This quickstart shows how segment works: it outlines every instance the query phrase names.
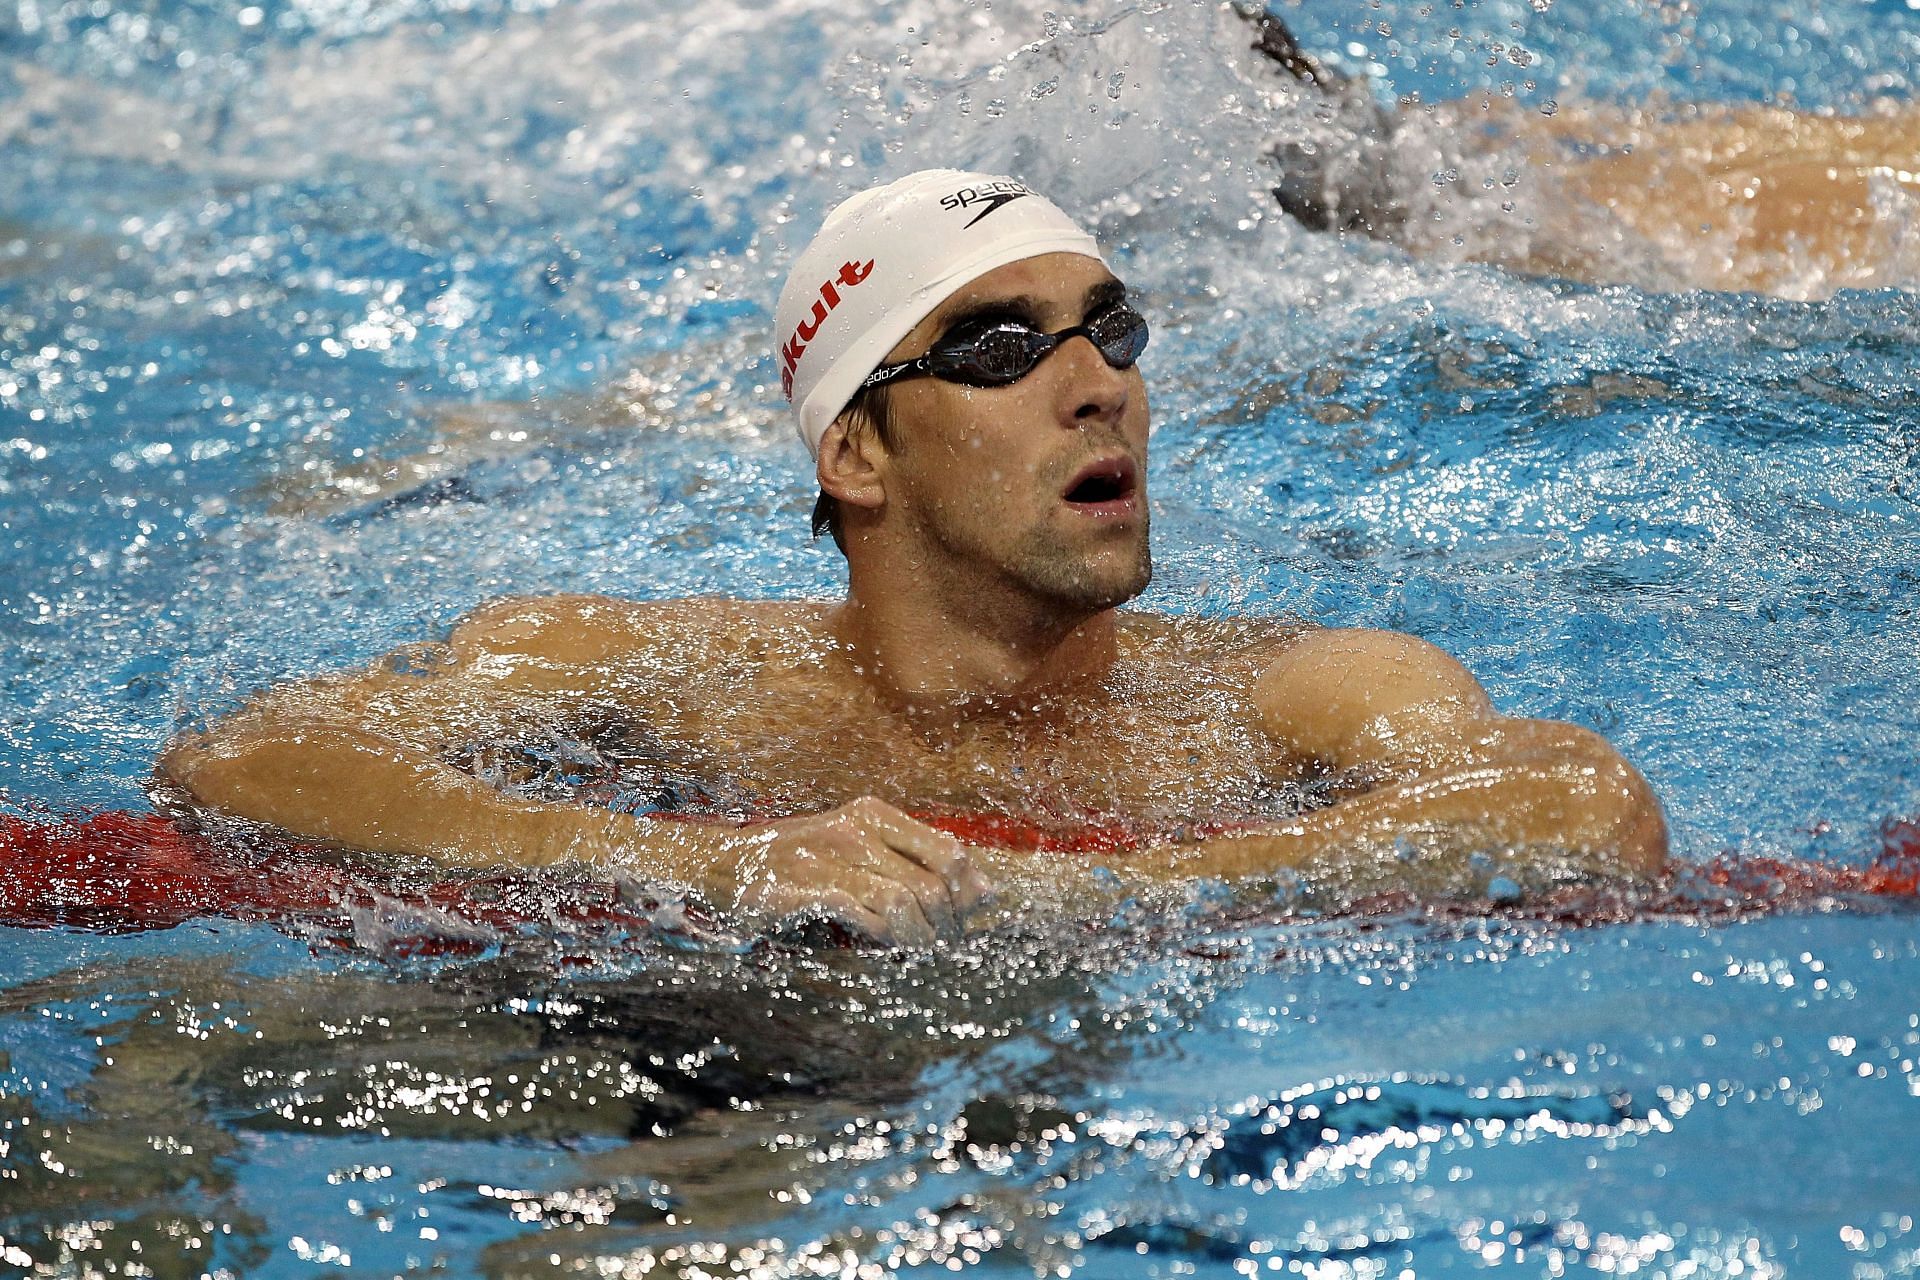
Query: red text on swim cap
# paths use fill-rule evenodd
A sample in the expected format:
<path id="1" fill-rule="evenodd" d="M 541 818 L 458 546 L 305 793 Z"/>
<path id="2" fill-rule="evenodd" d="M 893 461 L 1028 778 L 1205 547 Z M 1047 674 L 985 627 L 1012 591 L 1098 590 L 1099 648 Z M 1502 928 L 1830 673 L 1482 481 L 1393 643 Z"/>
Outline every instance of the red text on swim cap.
<path id="1" fill-rule="evenodd" d="M 840 304 L 841 296 L 837 286 L 854 287 L 869 277 L 875 263 L 870 260 L 864 263 L 847 262 L 842 265 L 837 275 L 821 284 L 808 319 L 801 321 L 780 349 L 782 387 L 786 396 L 791 400 L 795 371 L 808 343 L 812 341 L 829 314 Z"/>

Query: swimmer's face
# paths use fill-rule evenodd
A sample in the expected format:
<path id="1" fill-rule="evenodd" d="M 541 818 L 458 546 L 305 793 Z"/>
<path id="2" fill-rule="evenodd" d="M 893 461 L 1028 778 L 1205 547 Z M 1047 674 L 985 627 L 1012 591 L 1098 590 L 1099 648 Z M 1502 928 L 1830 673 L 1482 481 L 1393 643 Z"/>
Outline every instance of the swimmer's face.
<path id="1" fill-rule="evenodd" d="M 901 380 L 890 389 L 897 448 L 888 461 L 887 504 L 929 554 L 956 570 L 984 573 L 995 583 L 1060 607 L 1097 610 L 1115 606 L 1143 591 L 1150 576 L 1145 468 L 1149 416 L 1144 384 L 1138 365 L 1116 370 L 1087 339 L 1074 336 L 1046 355 L 1026 376 L 1006 386 L 977 388 L 928 377 Z M 1012 318 L 1049 334 L 1078 325 L 1125 296 L 1124 287 L 1097 261 L 1077 254 L 1053 253 L 1009 264 L 984 275 L 948 299 L 888 354 L 888 363 L 918 358 L 957 326 L 981 319 Z"/>

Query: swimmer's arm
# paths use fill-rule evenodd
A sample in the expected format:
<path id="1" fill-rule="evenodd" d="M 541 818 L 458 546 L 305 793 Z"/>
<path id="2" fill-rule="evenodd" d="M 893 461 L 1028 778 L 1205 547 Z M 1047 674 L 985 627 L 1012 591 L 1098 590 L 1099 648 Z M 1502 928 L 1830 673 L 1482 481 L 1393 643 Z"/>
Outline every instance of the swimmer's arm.
<path id="1" fill-rule="evenodd" d="M 1659 805 L 1645 779 L 1599 735 L 1574 725 L 1499 715 L 1472 674 L 1439 650 L 1415 638 L 1390 632 L 1328 630 L 1306 633 L 1282 650 L 1253 690 L 1256 705 L 1275 746 L 1334 775 L 1365 779 L 1367 789 L 1291 821 L 1158 850 L 1146 868 L 1171 876 L 1247 877 L 1289 868 L 1352 868 L 1397 848 L 1425 853 L 1429 868 L 1442 876 L 1460 853 L 1503 853 L 1535 865 L 1569 865 L 1587 874 L 1654 876 L 1665 866 L 1668 837 Z"/>
<path id="2" fill-rule="evenodd" d="M 827 812 L 740 828 L 644 819 L 596 808 L 517 800 L 427 755 L 364 729 L 314 722 L 275 725 L 256 716 L 253 722 L 175 741 L 160 759 L 160 775 L 202 804 L 359 851 L 425 855 L 448 865 L 533 867 L 568 861 L 605 865 L 697 889 L 712 901 L 777 916 L 816 910 L 877 940 L 924 944 L 960 929 L 964 916 L 988 894 L 989 885 L 959 842 L 872 798 L 858 800 Z"/>
<path id="3" fill-rule="evenodd" d="M 708 831 L 678 824 L 645 824 L 628 815 L 590 807 L 519 800 L 406 744 L 363 729 L 322 723 L 267 725 L 216 726 L 213 733 L 183 736 L 169 745 L 158 762 L 159 777 L 199 805 L 278 828 L 297 836 L 366 852 L 425 856 L 453 866 L 543 866 L 565 861 L 611 864 L 688 883 L 704 884 L 724 853 Z"/>
<path id="4" fill-rule="evenodd" d="M 444 761 L 450 743 L 510 735 L 516 706 L 535 696 L 550 715 L 595 696 L 584 665 L 612 658 L 623 641 L 630 644 L 646 607 L 587 596 L 493 602 L 461 620 L 447 646 L 415 646 L 377 660 L 368 669 L 285 685 L 261 693 L 231 716 L 169 742 L 156 765 L 160 780 L 195 803 L 318 840 L 368 852 L 425 855 L 454 866 L 543 865 L 569 860 L 612 864 L 703 885 L 730 854 L 705 830 L 647 822 L 595 807 L 514 798 Z"/>

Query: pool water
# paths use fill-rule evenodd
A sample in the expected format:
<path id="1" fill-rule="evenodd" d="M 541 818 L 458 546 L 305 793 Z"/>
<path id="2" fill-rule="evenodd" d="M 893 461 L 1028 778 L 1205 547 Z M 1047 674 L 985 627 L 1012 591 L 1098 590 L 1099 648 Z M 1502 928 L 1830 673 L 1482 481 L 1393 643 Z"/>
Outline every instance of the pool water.
<path id="1" fill-rule="evenodd" d="M 1470 259 L 1528 226 L 1552 184 L 1522 156 L 1483 170 L 1414 136 L 1394 161 L 1437 229 L 1438 259 L 1301 231 L 1271 209 L 1266 147 L 1321 125 L 1247 55 L 1241 23 L 1209 4 L 768 3 L 14 0 L 0 20 L 0 816 L 143 808 L 152 755 L 168 735 L 287 675 L 366 661 L 502 591 L 824 597 L 839 589 L 839 559 L 804 537 L 813 492 L 768 358 L 770 313 L 788 255 L 833 201 L 872 178 L 940 162 L 1024 173 L 1096 226 L 1153 317 L 1155 581 L 1144 605 L 1181 614 L 1277 613 L 1414 631 L 1462 657 L 1506 709 L 1602 729 L 1663 795 L 1680 858 L 1864 867 L 1920 807 L 1916 503 L 1920 310 L 1905 289 L 1770 298 L 1523 278 Z M 1902 1276 L 1920 1273 L 1920 930 L 1907 900 L 1802 891 L 1775 910 L 1667 903 L 1635 914 L 1393 904 L 1337 920 L 1197 889 L 1185 903 L 1121 903 L 1097 927 L 1040 913 L 931 955 L 815 949 L 678 926 L 671 913 L 583 923 L 564 878 L 528 890 L 544 921 L 472 934 L 397 897 L 345 905 L 327 923 L 210 918 L 158 930 L 0 928 L 0 1268 L 41 1275 L 840 1275 L 845 1274 Z M 1393 98 L 1509 92 L 1527 110 L 1693 98 L 1848 110 L 1915 93 L 1920 16 L 1908 3 L 1303 3 L 1280 10 L 1303 39 Z"/>

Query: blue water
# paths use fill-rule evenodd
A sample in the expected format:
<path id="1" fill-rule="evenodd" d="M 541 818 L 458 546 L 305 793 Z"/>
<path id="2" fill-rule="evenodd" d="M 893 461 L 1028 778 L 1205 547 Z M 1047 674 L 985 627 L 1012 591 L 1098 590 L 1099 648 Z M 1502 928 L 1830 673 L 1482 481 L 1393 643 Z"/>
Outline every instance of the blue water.
<path id="1" fill-rule="evenodd" d="M 140 807 L 152 753 L 171 732 L 287 675 L 365 661 L 501 591 L 829 596 L 839 561 L 803 536 L 812 494 L 767 355 L 770 309 L 792 241 L 870 176 L 946 162 L 1023 171 L 1098 226 L 1154 316 L 1156 582 L 1145 605 L 1182 613 L 1277 612 L 1416 631 L 1461 656 L 1508 710 L 1599 727 L 1644 770 L 1666 801 L 1678 851 L 1864 861 L 1884 820 L 1919 811 L 1915 515 L 1920 311 L 1901 289 L 1799 301 L 1537 280 L 1304 233 L 1271 211 L 1261 149 L 1290 117 L 1231 20 L 1200 4 L 905 3 L 857 13 L 819 4 L 12 2 L 0 26 L 0 808 Z M 0 930 L 0 1264 L 43 1274 L 401 1274 L 854 1274 L 977 1268 L 991 1274 L 1898 1276 L 1919 1272 L 1920 1004 L 1914 916 L 1856 909 L 1580 928 L 1504 917 L 1228 924 L 1205 903 L 1084 935 L 1038 918 L 937 957 L 731 953 L 534 934 L 467 961 L 427 962 L 232 921 L 129 936 Z M 1381 99 L 1507 90 L 1533 108 L 1691 98 L 1852 109 L 1915 91 L 1920 15 L 1906 4 L 1335 4 L 1284 8 L 1305 43 L 1374 78 Z M 1464 247 L 1507 233 L 1496 205 L 1440 202 Z"/>

